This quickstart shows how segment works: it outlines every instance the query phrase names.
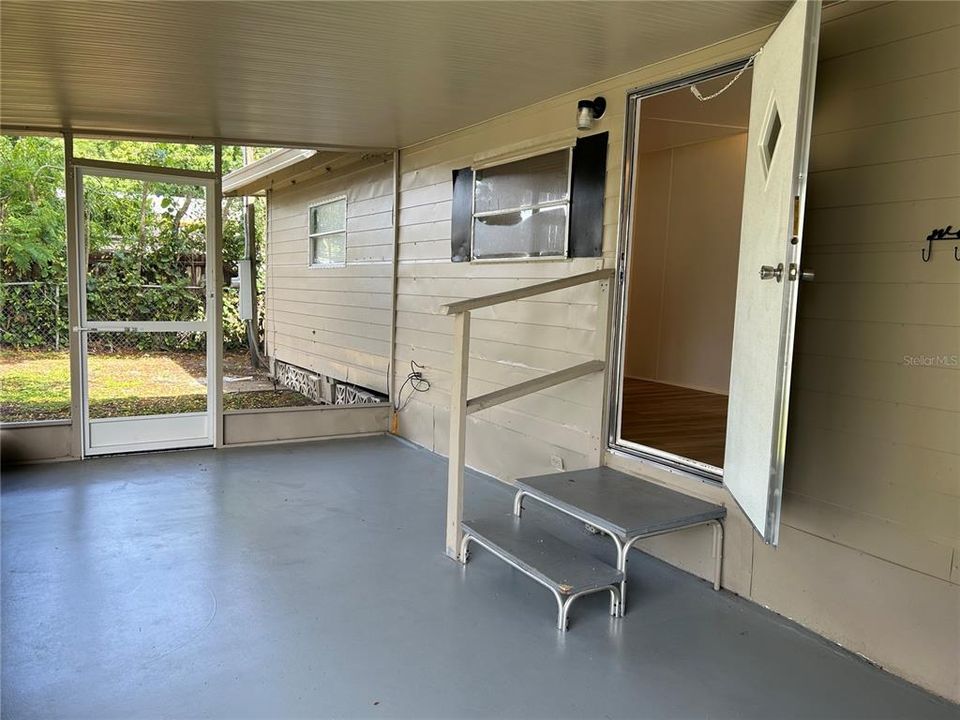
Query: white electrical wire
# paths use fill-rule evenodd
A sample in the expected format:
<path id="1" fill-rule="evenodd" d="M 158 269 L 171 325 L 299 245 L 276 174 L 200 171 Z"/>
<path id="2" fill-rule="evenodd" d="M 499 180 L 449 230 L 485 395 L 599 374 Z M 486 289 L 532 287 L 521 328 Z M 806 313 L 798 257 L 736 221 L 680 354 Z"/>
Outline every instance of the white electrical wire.
<path id="1" fill-rule="evenodd" d="M 703 96 L 698 89 L 695 84 L 691 85 L 690 89 L 692 93 L 699 101 L 703 102 L 711 100 L 722 94 L 732 86 L 754 62 L 757 57 L 761 54 L 762 48 L 747 60 L 745 64 L 737 73 L 726 85 L 716 92 L 708 96 Z"/>

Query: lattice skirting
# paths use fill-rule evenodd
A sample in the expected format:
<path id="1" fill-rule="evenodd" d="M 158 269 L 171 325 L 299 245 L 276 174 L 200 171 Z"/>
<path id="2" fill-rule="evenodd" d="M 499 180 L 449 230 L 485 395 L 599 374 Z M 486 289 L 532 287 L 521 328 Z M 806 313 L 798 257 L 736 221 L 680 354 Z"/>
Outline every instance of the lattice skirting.
<path id="1" fill-rule="evenodd" d="M 366 404 L 387 402 L 387 398 L 373 391 L 334 379 L 275 359 L 274 364 L 274 376 L 280 384 L 305 396 L 318 403 L 325 404 Z"/>

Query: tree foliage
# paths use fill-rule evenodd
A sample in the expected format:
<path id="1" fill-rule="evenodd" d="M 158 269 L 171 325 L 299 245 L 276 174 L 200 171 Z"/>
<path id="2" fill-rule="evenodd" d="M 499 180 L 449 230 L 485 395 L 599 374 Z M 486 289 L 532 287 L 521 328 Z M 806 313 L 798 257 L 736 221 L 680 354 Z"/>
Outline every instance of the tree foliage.
<path id="1" fill-rule="evenodd" d="M 84 237 L 86 253 L 88 313 L 92 319 L 129 320 L 192 320 L 202 317 L 206 286 L 213 280 L 204 276 L 206 215 L 202 188 L 168 183 L 147 183 L 129 179 L 89 176 L 84 179 Z M 60 138 L 0 136 L 0 268 L 3 284 L 2 342 L 17 347 L 49 346 L 55 337 L 66 337 L 65 287 L 66 271 L 64 152 Z M 73 150 L 77 157 L 198 170 L 213 170 L 213 146 L 77 139 Z M 224 257 L 222 271 L 227 283 L 243 253 L 243 208 L 235 199 L 224 202 L 223 219 Z M 244 328 L 237 317 L 234 294 L 225 293 L 225 333 L 229 344 L 245 344 Z M 224 173 L 243 165 L 242 148 L 226 146 L 223 157 Z M 51 301 L 57 285 L 62 285 L 61 306 Z M 142 337 L 138 342 L 152 342 L 150 337 Z M 259 149 L 255 157 L 269 152 Z M 187 337 L 176 342 L 191 343 Z"/>
<path id="2" fill-rule="evenodd" d="M 61 141 L 42 137 L 22 137 L 0 136 L 0 260 L 5 280 L 26 280 L 58 277 L 65 273 L 65 232 L 63 146 Z"/>

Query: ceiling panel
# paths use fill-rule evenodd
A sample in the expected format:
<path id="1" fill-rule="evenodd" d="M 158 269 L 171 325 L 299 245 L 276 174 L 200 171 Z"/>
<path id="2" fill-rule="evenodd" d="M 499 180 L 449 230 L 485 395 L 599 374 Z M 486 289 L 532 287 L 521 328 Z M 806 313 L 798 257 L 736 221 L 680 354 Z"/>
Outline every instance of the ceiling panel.
<path id="1" fill-rule="evenodd" d="M 28 126 L 97 131 L 364 147 L 403 147 L 551 96 L 777 22 L 787 10 L 784 2 L 109 2 L 43 2 L 4 0 L 0 5 L 0 120 L 6 126 Z"/>

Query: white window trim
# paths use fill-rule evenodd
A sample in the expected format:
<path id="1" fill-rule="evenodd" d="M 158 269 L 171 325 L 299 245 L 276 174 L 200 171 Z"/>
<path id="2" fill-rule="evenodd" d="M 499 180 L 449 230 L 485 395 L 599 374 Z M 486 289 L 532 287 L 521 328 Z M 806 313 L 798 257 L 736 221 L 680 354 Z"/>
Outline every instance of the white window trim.
<path id="1" fill-rule="evenodd" d="M 572 211 L 572 192 L 573 146 L 566 144 L 560 147 L 552 147 L 548 150 L 499 159 L 495 162 L 481 163 L 471 169 L 474 174 L 474 184 L 471 196 L 470 263 L 553 262 L 569 260 L 570 226 Z M 481 171 L 531 158 L 554 153 L 565 149 L 568 155 L 566 200 L 537 203 L 493 211 L 476 212 L 476 173 Z M 479 218 L 524 210 L 535 210 L 565 206 L 567 210 L 564 243 L 562 254 L 539 256 L 480 258 L 476 256 L 475 221 Z"/>
<path id="2" fill-rule="evenodd" d="M 347 218 L 348 200 L 345 194 L 326 198 L 309 204 L 307 210 L 307 267 L 311 269 L 329 269 L 346 267 L 347 263 Z M 331 204 L 340 201 L 344 201 L 344 224 L 342 230 L 334 230 L 315 233 L 311 233 L 311 217 L 313 209 L 325 205 Z M 343 262 L 317 263 L 313 262 L 313 240 L 327 235 L 341 234 L 345 234 L 344 249 L 344 258 Z"/>

